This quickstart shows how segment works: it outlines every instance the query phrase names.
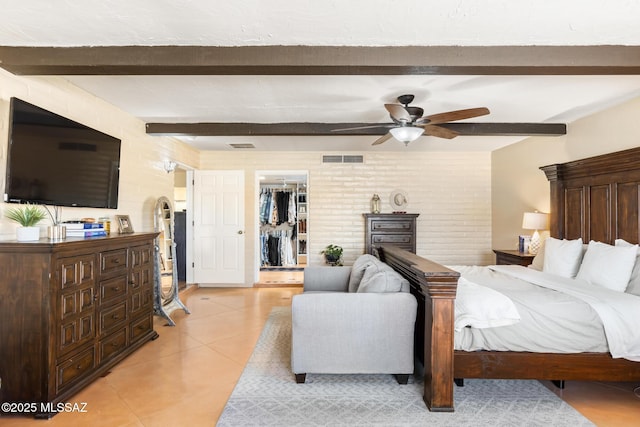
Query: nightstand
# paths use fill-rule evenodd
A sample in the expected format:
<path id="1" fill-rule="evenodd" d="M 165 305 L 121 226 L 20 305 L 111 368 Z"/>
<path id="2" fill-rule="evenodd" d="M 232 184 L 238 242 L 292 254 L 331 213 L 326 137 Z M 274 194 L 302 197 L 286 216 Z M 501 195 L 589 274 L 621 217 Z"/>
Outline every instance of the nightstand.
<path id="1" fill-rule="evenodd" d="M 527 266 L 531 264 L 535 255 L 514 250 L 492 250 L 496 255 L 496 265 L 516 265 Z"/>

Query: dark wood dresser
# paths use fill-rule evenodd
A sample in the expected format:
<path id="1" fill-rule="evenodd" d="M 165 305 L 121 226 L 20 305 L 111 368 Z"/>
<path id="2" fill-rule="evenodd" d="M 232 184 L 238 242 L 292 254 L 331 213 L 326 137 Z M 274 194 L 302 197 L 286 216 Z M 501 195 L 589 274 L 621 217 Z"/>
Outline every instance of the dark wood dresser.
<path id="1" fill-rule="evenodd" d="M 365 219 L 365 253 L 373 254 L 375 245 L 386 244 L 390 244 L 415 253 L 416 251 L 416 219 L 420 214 L 368 214 L 363 214 Z"/>
<path id="2" fill-rule="evenodd" d="M 64 402 L 142 345 L 158 335 L 153 329 L 153 281 L 154 239 L 158 233 L 136 233 L 86 239 L 69 239 L 55 243 L 45 239 L 35 242 L 0 242 L 0 376 L 2 383 L 0 390 L 0 401 L 37 403 L 38 409 L 33 415 L 43 418 L 51 414 L 41 410 L 49 405 Z"/>

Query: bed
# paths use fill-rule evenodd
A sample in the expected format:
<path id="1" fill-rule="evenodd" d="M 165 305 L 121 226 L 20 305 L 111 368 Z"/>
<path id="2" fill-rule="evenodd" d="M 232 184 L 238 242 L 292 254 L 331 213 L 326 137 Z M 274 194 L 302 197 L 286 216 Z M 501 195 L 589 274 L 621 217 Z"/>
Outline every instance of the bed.
<path id="1" fill-rule="evenodd" d="M 511 379 L 622 381 L 640 381 L 640 363 L 597 350 L 574 353 L 542 353 L 526 351 L 474 351 L 454 350 L 454 308 L 460 272 L 398 248 L 384 245 L 377 248 L 380 257 L 411 282 L 413 292 L 419 303 L 416 330 L 416 355 L 424 365 L 424 401 L 431 411 L 449 412 L 454 410 L 453 397 L 454 379 L 476 378 Z M 613 245 L 617 238 L 633 244 L 640 242 L 639 208 L 640 180 L 640 147 L 581 160 L 541 167 L 550 183 L 550 204 L 551 208 L 550 229 L 551 236 L 558 239 L 576 240 L 580 238 L 586 243 L 592 240 Z"/>

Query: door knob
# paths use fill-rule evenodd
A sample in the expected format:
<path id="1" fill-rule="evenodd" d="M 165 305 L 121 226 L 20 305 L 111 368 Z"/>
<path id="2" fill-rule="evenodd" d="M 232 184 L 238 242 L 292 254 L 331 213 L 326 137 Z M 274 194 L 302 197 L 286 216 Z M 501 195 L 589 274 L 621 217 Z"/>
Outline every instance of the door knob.
<path id="1" fill-rule="evenodd" d="M 237 233 L 237 234 L 242 235 L 243 233 L 242 229 L 241 231 L 240 229 Z"/>

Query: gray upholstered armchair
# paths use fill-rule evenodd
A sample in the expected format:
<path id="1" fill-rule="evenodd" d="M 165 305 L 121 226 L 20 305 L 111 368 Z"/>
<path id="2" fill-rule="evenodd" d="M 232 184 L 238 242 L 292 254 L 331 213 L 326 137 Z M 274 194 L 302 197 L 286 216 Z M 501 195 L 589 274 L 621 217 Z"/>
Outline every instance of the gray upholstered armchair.
<path id="1" fill-rule="evenodd" d="M 365 373 L 395 374 L 399 383 L 406 384 L 409 376 L 414 370 L 414 333 L 417 305 L 415 297 L 409 293 L 409 283 L 388 266 L 370 255 L 362 255 L 352 267 L 306 267 L 304 275 L 304 292 L 292 298 L 292 369 L 298 383 L 304 383 L 307 373 L 330 374 Z"/>

